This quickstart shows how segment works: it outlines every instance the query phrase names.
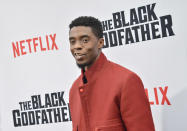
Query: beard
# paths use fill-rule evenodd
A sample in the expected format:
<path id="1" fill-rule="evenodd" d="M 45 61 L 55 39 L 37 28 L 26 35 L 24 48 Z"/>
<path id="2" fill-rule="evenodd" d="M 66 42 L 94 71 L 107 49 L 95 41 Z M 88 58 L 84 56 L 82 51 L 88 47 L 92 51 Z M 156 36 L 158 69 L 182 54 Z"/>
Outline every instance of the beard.
<path id="1" fill-rule="evenodd" d="M 77 65 L 80 69 L 84 69 L 86 65 L 87 67 L 87 64 L 80 64 L 76 63 Z"/>
<path id="2" fill-rule="evenodd" d="M 89 67 L 88 68 L 93 64 L 96 59 L 98 55 L 96 56 L 91 59 L 90 60 L 90 61 L 85 62 L 87 63 L 80 64 L 76 62 L 77 66 L 81 69 L 85 69 L 85 67 Z"/>
<path id="3" fill-rule="evenodd" d="M 79 68 L 81 69 L 85 69 L 85 67 L 88 67 L 92 65 L 94 61 L 95 60 L 92 60 L 88 62 L 83 64 L 76 63 Z"/>
<path id="4" fill-rule="evenodd" d="M 90 67 L 88 66 L 92 65 L 93 61 L 88 62 L 83 64 L 80 64 L 76 63 L 79 68 L 81 69 L 85 69 L 85 67 Z"/>

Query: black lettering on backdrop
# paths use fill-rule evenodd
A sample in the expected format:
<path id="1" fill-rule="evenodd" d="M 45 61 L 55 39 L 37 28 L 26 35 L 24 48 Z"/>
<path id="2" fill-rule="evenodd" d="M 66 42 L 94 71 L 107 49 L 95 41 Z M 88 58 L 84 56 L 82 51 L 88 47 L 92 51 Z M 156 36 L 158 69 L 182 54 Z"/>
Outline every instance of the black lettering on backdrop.
<path id="1" fill-rule="evenodd" d="M 144 6 L 140 7 L 138 7 L 138 11 L 139 21 L 141 23 L 147 22 L 147 16 L 145 15 L 146 11 L 146 7 Z"/>
<path id="2" fill-rule="evenodd" d="M 69 103 L 66 103 L 64 97 L 64 91 L 60 92 L 47 93 L 44 95 L 32 95 L 30 101 L 19 102 L 20 109 L 17 109 L 12 111 L 13 119 L 13 123 L 15 127 L 28 126 L 42 124 L 55 123 L 60 122 L 64 122 L 71 121 L 71 116 L 69 108 Z"/>
<path id="3" fill-rule="evenodd" d="M 110 33 L 109 31 L 109 40 L 110 38 L 111 47 L 116 46 L 117 46 L 117 36 L 115 31 L 111 31 Z"/>
<path id="4" fill-rule="evenodd" d="M 112 13 L 112 19 L 102 21 L 103 30 L 104 30 L 103 36 L 105 40 L 104 48 L 114 47 L 144 41 L 158 39 L 175 35 L 173 28 L 172 16 L 171 15 L 167 15 L 159 17 L 158 18 L 155 11 L 156 5 L 156 3 L 155 3 L 135 8 L 130 9 L 129 12 L 121 11 Z"/>
<path id="5" fill-rule="evenodd" d="M 124 32 L 124 29 L 121 29 L 117 30 L 118 35 L 119 45 L 124 45 L 122 43 L 122 39 L 124 39 L 124 36 L 120 33 Z"/>
<path id="6" fill-rule="evenodd" d="M 160 17 L 161 21 L 161 25 L 162 29 L 161 27 L 162 31 L 162 35 L 163 33 L 162 37 L 166 37 L 175 35 L 172 28 L 172 19 L 171 15 L 168 15 Z M 167 34 L 168 31 L 168 36 Z"/>

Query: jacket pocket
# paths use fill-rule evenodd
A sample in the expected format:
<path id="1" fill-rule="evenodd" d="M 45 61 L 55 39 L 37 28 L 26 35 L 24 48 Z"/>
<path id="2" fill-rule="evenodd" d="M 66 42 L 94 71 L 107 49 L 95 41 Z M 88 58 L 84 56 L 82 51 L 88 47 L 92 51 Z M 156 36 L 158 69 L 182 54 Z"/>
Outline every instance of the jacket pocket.
<path id="1" fill-rule="evenodd" d="M 125 131 L 125 129 L 121 120 L 119 119 L 111 119 L 113 120 L 101 121 L 96 123 L 96 126 L 94 131 Z"/>

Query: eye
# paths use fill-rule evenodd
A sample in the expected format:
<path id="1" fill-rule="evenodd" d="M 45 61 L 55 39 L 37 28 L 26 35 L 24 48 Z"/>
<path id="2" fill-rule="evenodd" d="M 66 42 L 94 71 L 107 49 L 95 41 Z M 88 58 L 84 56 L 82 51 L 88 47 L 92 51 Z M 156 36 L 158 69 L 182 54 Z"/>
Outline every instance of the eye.
<path id="1" fill-rule="evenodd" d="M 82 41 L 84 43 L 88 43 L 88 38 L 83 38 Z"/>
<path id="2" fill-rule="evenodd" d="M 72 46 L 75 42 L 76 41 L 72 39 L 69 41 Z"/>

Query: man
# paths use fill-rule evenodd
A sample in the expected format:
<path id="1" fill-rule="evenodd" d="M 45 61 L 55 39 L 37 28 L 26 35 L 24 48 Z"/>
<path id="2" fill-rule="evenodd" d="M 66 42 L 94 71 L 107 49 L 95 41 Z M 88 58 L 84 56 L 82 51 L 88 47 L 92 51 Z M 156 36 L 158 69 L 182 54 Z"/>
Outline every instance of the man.
<path id="1" fill-rule="evenodd" d="M 70 27 L 69 36 L 70 48 L 71 52 L 75 59 L 77 64 L 81 69 L 81 74 L 75 82 L 74 82 L 70 91 L 69 99 L 71 116 L 73 125 L 73 131 L 154 131 L 154 126 L 149 103 L 146 97 L 143 86 L 142 82 L 138 76 L 134 73 L 123 67 L 112 62 L 108 60 L 102 52 L 102 48 L 104 44 L 103 33 L 101 24 L 99 20 L 92 17 L 83 16 L 73 20 L 69 26 Z"/>

